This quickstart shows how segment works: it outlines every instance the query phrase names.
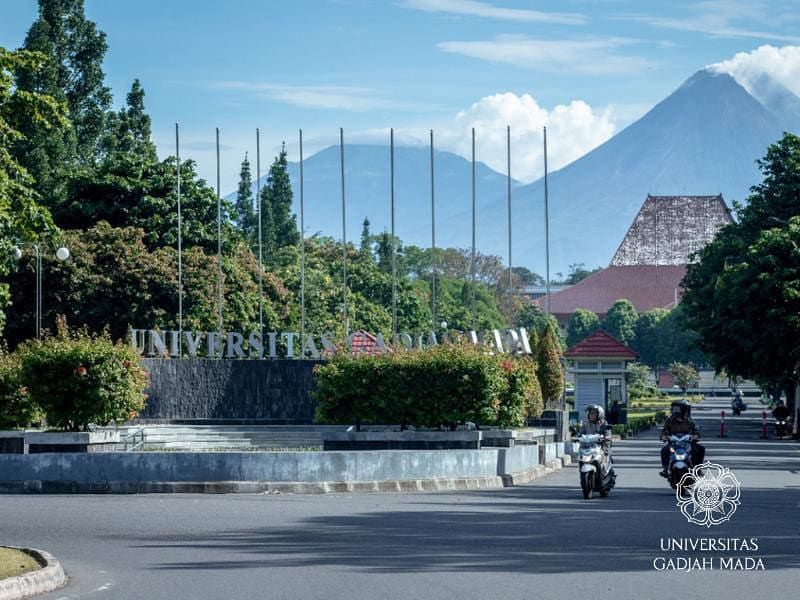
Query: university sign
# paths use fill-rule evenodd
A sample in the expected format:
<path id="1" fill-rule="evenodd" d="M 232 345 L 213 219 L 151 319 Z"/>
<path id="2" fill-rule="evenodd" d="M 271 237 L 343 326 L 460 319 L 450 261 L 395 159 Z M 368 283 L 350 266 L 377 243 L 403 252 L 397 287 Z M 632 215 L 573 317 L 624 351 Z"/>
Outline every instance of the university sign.
<path id="1" fill-rule="evenodd" d="M 352 333 L 345 340 L 340 340 L 329 334 L 306 334 L 302 336 L 297 332 L 267 332 L 263 336 L 257 332 L 242 333 L 233 331 L 224 333 L 214 331 L 206 332 L 148 329 L 130 329 L 130 345 L 142 356 L 167 358 L 194 357 L 237 359 L 289 359 L 306 358 L 317 359 L 329 357 L 343 350 L 378 353 L 388 351 L 393 347 L 408 349 L 421 349 L 438 345 L 439 341 L 435 332 L 431 331 L 424 335 L 396 334 L 389 344 L 380 333 L 374 335 L 360 331 Z M 477 345 L 485 345 L 491 352 L 525 354 L 532 354 L 526 328 L 509 329 L 503 330 L 496 329 L 485 332 L 470 331 L 465 334 L 470 343 Z"/>

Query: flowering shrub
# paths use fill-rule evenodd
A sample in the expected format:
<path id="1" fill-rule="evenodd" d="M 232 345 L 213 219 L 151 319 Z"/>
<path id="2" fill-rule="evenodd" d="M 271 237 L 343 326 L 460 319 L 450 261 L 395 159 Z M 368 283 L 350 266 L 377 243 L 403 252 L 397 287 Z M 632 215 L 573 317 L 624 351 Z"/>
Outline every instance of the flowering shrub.
<path id="1" fill-rule="evenodd" d="M 0 429 L 25 427 L 42 420 L 41 409 L 31 400 L 29 389 L 22 383 L 19 360 L 17 356 L 4 353 L 0 350 Z"/>
<path id="2" fill-rule="evenodd" d="M 433 427 L 455 427 L 459 422 L 471 421 L 481 425 L 520 426 L 527 415 L 537 415 L 542 411 L 541 393 L 536 376 L 535 362 L 529 359 L 487 354 L 469 345 L 443 345 L 423 351 L 402 352 L 373 356 L 342 354 L 315 368 L 317 415 L 317 422 L 360 425 L 365 422 Z"/>
<path id="3" fill-rule="evenodd" d="M 133 349 L 122 343 L 113 343 L 107 335 L 91 335 L 84 333 L 69 333 L 63 325 L 57 335 L 38 341 L 30 341 L 17 348 L 21 367 L 20 380 L 27 388 L 32 401 L 43 409 L 48 425 L 75 431 L 85 430 L 90 423 L 104 425 L 112 421 L 124 421 L 134 417 L 144 406 L 147 374 L 141 367 Z"/>

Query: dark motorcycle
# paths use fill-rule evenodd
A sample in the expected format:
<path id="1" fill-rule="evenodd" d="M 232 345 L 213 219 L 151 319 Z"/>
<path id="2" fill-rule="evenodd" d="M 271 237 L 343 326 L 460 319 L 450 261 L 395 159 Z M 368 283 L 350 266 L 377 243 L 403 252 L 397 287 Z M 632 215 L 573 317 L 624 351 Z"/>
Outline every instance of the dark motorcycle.
<path id="1" fill-rule="evenodd" d="M 787 435 L 787 420 L 784 418 L 776 418 L 775 423 L 775 434 L 778 439 L 781 439 Z"/>
<path id="2" fill-rule="evenodd" d="M 693 468 L 691 449 L 692 436 L 688 434 L 683 435 L 670 435 L 668 442 L 670 450 L 670 454 L 667 469 L 667 478 L 672 488 L 675 489 L 683 476 Z"/>

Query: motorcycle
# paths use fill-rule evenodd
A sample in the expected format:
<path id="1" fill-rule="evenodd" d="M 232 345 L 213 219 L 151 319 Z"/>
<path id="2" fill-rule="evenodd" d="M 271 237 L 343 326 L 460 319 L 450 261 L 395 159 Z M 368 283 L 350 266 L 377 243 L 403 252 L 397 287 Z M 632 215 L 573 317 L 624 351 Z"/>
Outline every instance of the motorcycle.
<path id="1" fill-rule="evenodd" d="M 607 496 L 615 485 L 616 475 L 614 471 L 610 454 L 606 452 L 604 446 L 607 438 L 602 434 L 582 434 L 578 439 L 579 444 L 578 463 L 581 488 L 585 499 L 590 499 L 595 491 L 603 497 Z"/>
<path id="2" fill-rule="evenodd" d="M 691 446 L 692 436 L 688 434 L 683 435 L 670 435 L 668 441 L 670 450 L 669 461 L 667 467 L 667 478 L 672 488 L 675 489 L 683 476 L 690 471 L 693 465 L 692 463 Z"/>
<path id="3" fill-rule="evenodd" d="M 741 398 L 735 398 L 731 403 L 731 408 L 734 416 L 738 416 L 747 409 L 747 405 L 743 401 Z"/>
<path id="4" fill-rule="evenodd" d="M 786 436 L 787 430 L 787 420 L 784 418 L 775 418 L 775 434 L 778 439 L 781 439 Z"/>

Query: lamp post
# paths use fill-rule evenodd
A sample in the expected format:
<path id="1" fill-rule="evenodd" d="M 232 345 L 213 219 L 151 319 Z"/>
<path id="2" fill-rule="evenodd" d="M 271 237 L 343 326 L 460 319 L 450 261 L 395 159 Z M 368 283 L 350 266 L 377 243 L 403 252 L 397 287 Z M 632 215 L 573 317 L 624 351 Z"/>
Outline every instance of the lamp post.
<path id="1" fill-rule="evenodd" d="M 35 296 L 35 332 L 37 340 L 41 338 L 42 322 L 43 292 L 42 246 L 38 243 L 34 243 L 29 245 L 34 250 L 36 283 Z M 69 250 L 65 246 L 61 246 L 55 251 L 55 256 L 58 261 L 63 262 L 69 258 L 70 254 Z M 19 261 L 23 255 L 22 247 L 17 246 L 12 247 L 12 256 L 15 261 Z"/>

